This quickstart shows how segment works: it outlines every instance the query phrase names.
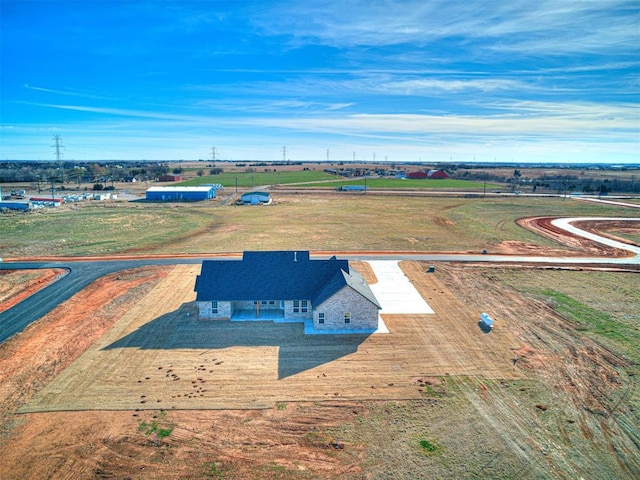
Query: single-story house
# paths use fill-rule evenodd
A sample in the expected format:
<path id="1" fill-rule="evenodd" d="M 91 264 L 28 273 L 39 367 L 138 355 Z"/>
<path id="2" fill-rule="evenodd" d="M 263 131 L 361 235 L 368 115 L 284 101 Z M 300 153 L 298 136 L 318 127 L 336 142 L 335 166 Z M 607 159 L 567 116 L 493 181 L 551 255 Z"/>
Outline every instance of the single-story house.
<path id="1" fill-rule="evenodd" d="M 146 199 L 156 201 L 195 201 L 206 200 L 216 198 L 216 188 L 199 186 L 200 187 L 152 187 L 146 190 Z"/>
<path id="2" fill-rule="evenodd" d="M 327 260 L 311 260 L 308 251 L 249 251 L 244 253 L 241 260 L 205 260 L 195 283 L 196 300 L 200 320 L 270 320 L 276 322 L 304 322 L 306 333 L 371 333 L 377 330 L 380 305 L 364 278 L 349 266 L 348 260 L 339 260 L 334 256 Z"/>
<path id="3" fill-rule="evenodd" d="M 161 175 L 158 179 L 159 182 L 177 182 L 181 181 L 181 177 L 179 175 L 165 174 Z"/>
<path id="4" fill-rule="evenodd" d="M 444 179 L 449 178 L 448 174 L 443 170 L 438 170 L 432 169 L 427 172 L 427 178 L 432 179 Z"/>
<path id="5" fill-rule="evenodd" d="M 263 191 L 252 191 L 254 192 L 249 192 L 242 194 L 241 199 L 242 203 L 245 204 L 255 205 L 262 204 L 267 204 L 271 201 L 269 192 Z"/>

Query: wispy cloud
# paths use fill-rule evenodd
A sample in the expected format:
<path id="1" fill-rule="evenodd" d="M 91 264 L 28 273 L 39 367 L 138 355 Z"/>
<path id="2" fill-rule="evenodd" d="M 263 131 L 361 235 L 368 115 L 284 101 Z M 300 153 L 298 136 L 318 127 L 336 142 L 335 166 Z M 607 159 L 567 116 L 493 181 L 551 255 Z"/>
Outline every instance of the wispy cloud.
<path id="1" fill-rule="evenodd" d="M 96 107 L 79 105 L 53 104 L 30 102 L 20 102 L 20 103 L 49 108 L 101 114 L 112 116 L 116 116 L 133 117 L 160 120 L 187 121 L 192 121 L 197 120 L 197 117 L 187 115 L 171 114 L 150 111 L 116 108 Z"/>
<path id="2" fill-rule="evenodd" d="M 25 83 L 23 87 L 29 90 L 37 91 L 59 95 L 71 96 L 78 97 L 95 99 L 99 99 L 103 100 L 109 98 L 101 95 L 97 95 L 85 92 L 77 91 L 70 89 L 62 90 L 50 88 L 35 86 Z"/>
<path id="3" fill-rule="evenodd" d="M 272 9 L 256 19 L 259 26 L 270 34 L 288 34 L 300 41 L 317 41 L 337 47 L 380 46 L 411 44 L 426 48 L 434 42 L 443 39 L 453 39 L 462 46 L 481 43 L 489 50 L 558 56 L 571 52 L 608 54 L 619 51 L 631 51 L 636 48 L 638 37 L 638 16 L 639 6 L 637 2 L 608 0 L 594 2 L 578 0 L 539 0 L 535 2 L 487 2 L 483 0 L 471 0 L 463 2 L 398 0 L 382 2 L 315 2 L 311 4 L 296 1 L 281 3 L 274 13 Z"/>

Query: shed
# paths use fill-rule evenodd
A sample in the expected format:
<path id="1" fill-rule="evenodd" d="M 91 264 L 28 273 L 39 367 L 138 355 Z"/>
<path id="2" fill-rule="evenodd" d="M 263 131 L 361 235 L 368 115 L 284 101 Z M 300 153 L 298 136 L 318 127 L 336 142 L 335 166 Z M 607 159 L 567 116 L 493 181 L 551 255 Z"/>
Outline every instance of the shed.
<path id="1" fill-rule="evenodd" d="M 166 175 L 161 175 L 158 179 L 158 181 L 163 182 L 177 182 L 181 181 L 181 177 L 178 175 L 164 174 Z"/>
<path id="2" fill-rule="evenodd" d="M 427 177 L 430 179 L 444 179 L 449 178 L 448 174 L 443 170 L 438 170 L 432 169 L 427 172 Z"/>
<path id="3" fill-rule="evenodd" d="M 428 175 L 425 171 L 419 171 L 415 172 L 410 172 L 407 174 L 407 178 L 410 179 L 425 179 L 429 176 Z"/>
<path id="4" fill-rule="evenodd" d="M 366 191 L 366 186 L 364 185 L 344 185 L 338 188 L 339 191 Z"/>
<path id="5" fill-rule="evenodd" d="M 204 187 L 201 186 L 197 187 L 152 187 L 146 190 L 146 199 L 154 201 L 198 201 L 216 198 L 216 190 L 212 187 Z"/>
<path id="6" fill-rule="evenodd" d="M 252 191 L 254 192 L 249 192 L 242 194 L 241 199 L 242 203 L 245 204 L 255 205 L 262 204 L 267 204 L 271 201 L 269 192 L 261 191 Z"/>
<path id="7" fill-rule="evenodd" d="M 59 206 L 63 204 L 65 199 L 56 197 L 57 198 L 49 197 L 30 197 L 30 201 L 36 203 L 45 204 L 51 206 Z"/>

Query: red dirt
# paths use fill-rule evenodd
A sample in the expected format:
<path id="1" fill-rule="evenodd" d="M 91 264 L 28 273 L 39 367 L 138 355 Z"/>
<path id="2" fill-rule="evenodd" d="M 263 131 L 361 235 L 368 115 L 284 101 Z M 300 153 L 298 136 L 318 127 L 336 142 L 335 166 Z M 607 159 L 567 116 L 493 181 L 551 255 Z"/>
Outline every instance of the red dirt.
<path id="1" fill-rule="evenodd" d="M 14 413 L 38 391 L 76 359 L 120 317 L 124 309 L 130 306 L 131 300 L 127 299 L 126 294 L 140 288 L 147 289 L 166 273 L 167 267 L 148 267 L 103 277 L 38 321 L 32 324 L 21 333 L 0 345 L 0 378 L 2 378 L 2 401 L 0 405 L 0 441 L 8 434 Z"/>
<path id="2" fill-rule="evenodd" d="M 0 312 L 7 310 L 31 295 L 51 282 L 64 273 L 64 269 L 43 269 L 41 270 L 22 270 L 18 271 L 6 270 L 0 270 Z"/>
<path id="3" fill-rule="evenodd" d="M 559 217 L 530 217 L 519 219 L 517 222 L 520 226 L 565 245 L 577 251 L 570 254 L 573 256 L 593 256 L 622 257 L 629 256 L 629 252 L 613 248 L 573 234 L 559 228 L 552 224 L 552 221 Z M 607 222 L 581 222 L 575 225 L 586 230 L 604 236 L 608 235 L 602 232 L 602 227 L 606 225 L 606 229 L 634 229 L 627 221 L 609 221 Z M 551 249 L 550 255 L 558 255 L 558 252 Z M 636 226 L 635 231 L 640 230 L 640 226 Z M 627 240 L 621 239 L 622 242 L 631 243 Z M 564 251 L 562 255 L 568 255 Z"/>

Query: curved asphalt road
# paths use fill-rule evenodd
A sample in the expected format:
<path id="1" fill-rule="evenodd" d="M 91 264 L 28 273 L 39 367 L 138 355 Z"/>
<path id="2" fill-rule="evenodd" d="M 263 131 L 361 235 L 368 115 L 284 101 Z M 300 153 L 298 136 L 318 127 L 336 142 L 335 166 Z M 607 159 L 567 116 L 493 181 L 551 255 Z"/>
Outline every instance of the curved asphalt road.
<path id="1" fill-rule="evenodd" d="M 100 277 L 118 271 L 149 265 L 198 264 L 211 257 L 177 257 L 173 258 L 143 258 L 135 260 L 128 260 L 56 262 L 8 262 L 0 263 L 0 270 L 59 268 L 66 270 L 67 274 L 13 307 L 0 314 L 0 343 L 20 332 L 31 323 L 41 317 Z M 558 257 L 536 256 L 447 254 L 362 254 L 344 255 L 347 259 L 360 260 L 379 260 L 383 259 L 458 262 L 521 263 L 531 263 L 567 265 L 575 264 L 624 265 L 640 265 L 640 248 L 595 235 L 580 229 L 571 224 L 577 221 L 611 220 L 640 221 L 640 218 L 579 217 L 553 220 L 555 225 L 568 231 L 607 245 L 629 251 L 633 255 L 628 257 Z"/>

